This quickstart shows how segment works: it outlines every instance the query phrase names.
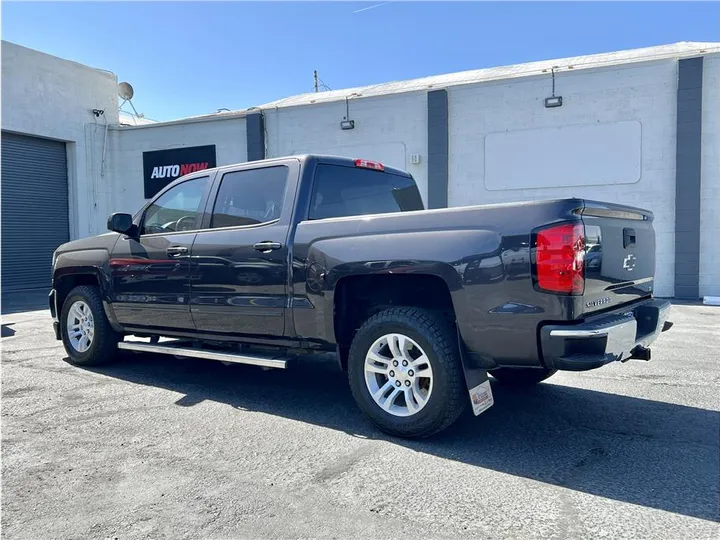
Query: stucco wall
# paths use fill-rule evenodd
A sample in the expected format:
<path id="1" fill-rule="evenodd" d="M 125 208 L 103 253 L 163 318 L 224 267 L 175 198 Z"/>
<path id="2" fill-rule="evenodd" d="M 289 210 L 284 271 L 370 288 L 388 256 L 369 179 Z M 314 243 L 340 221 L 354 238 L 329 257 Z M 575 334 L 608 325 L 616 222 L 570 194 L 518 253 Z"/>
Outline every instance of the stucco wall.
<path id="1" fill-rule="evenodd" d="M 117 78 L 113 73 L 95 69 L 4 41 L 2 41 L 2 130 L 66 141 L 68 156 L 70 235 L 75 238 L 93 234 L 96 229 L 94 219 L 97 197 L 101 197 L 104 190 L 101 180 L 103 144 L 106 124 L 118 124 Z M 93 109 L 105 110 L 104 115 L 98 118 L 92 114 Z"/>
<path id="2" fill-rule="evenodd" d="M 501 81 L 449 89 L 449 108 L 450 167 L 449 206 L 532 200 L 574 196 L 633 205 L 648 209 L 654 213 L 657 238 L 656 295 L 672 297 L 674 276 L 675 125 L 676 113 L 677 61 L 669 60 L 582 71 L 562 71 L 556 74 L 556 94 L 563 96 L 563 106 L 555 108 L 544 108 L 544 99 L 551 95 L 551 74 L 512 81 Z M 497 189 L 496 183 L 487 184 L 485 176 L 490 162 L 495 179 L 504 172 L 495 170 L 504 159 L 509 174 L 517 175 L 518 160 L 531 175 L 536 170 L 538 177 L 546 178 L 552 173 L 564 187 L 532 187 L 532 177 L 519 189 Z M 542 144 L 545 149 L 543 156 L 534 155 L 526 148 L 518 148 L 517 154 L 485 159 L 494 133 L 521 134 L 527 130 L 534 130 L 543 140 L 527 140 L 525 144 Z M 547 143 L 556 134 L 563 132 L 559 128 L 587 134 L 588 142 L 598 146 L 593 152 L 572 152 L 558 135 L 558 145 Z M 632 145 L 632 155 L 617 146 L 612 134 L 618 131 L 633 131 L 627 137 Z M 588 180 L 577 178 L 578 172 L 589 166 Z M 617 169 L 617 176 L 603 178 L 599 172 L 610 173 Z M 628 162 L 603 164 L 604 159 Z M 601 140 L 594 140 L 592 134 L 599 134 Z M 632 168 L 640 164 L 638 175 Z"/>

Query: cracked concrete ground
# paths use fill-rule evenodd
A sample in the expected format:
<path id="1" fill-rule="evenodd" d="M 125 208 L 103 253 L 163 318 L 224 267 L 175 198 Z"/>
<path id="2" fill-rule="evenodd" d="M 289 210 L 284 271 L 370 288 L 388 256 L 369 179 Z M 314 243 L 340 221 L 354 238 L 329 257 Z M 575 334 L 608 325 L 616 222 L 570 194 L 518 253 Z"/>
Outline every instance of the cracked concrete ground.
<path id="1" fill-rule="evenodd" d="M 53 339 L 48 311 L 20 311 L 2 318 L 2 533 L 6 539 L 69 538 L 442 538 L 446 537 L 503 538 L 718 539 L 720 459 L 720 307 L 675 305 L 672 318 L 676 325 L 655 343 L 652 362 L 631 362 L 584 373 L 561 373 L 530 391 L 513 391 L 494 383 L 495 406 L 478 418 L 467 415 L 449 431 L 429 440 L 413 442 L 388 437 L 370 426 L 353 403 L 345 377 L 330 360 L 304 361 L 285 372 L 205 361 L 128 353 L 111 366 L 84 370 L 67 364 L 61 344 Z"/>

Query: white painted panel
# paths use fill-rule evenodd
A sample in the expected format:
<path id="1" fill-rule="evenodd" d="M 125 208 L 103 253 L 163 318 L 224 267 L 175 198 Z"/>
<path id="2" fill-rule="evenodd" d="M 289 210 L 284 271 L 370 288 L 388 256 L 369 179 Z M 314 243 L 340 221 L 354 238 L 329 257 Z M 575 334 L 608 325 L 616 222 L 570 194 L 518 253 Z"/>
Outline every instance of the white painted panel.
<path id="1" fill-rule="evenodd" d="M 641 174 L 641 125 L 639 121 L 630 121 L 554 127 L 525 130 L 490 133 L 485 137 L 485 185 L 488 190 L 522 189 L 565 186 L 565 187 L 615 184 L 631 184 L 639 181 Z"/>

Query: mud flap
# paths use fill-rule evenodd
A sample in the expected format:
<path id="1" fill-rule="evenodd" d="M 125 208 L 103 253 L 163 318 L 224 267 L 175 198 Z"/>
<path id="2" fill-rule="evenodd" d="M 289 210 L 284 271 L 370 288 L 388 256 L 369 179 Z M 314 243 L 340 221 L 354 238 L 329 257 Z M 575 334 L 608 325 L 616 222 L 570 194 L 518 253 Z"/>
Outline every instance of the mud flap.
<path id="1" fill-rule="evenodd" d="M 474 415 L 477 416 L 492 406 L 494 401 L 487 371 L 483 368 L 472 365 L 465 351 L 464 343 L 458 329 L 457 338 L 466 384 L 469 394 Z"/>

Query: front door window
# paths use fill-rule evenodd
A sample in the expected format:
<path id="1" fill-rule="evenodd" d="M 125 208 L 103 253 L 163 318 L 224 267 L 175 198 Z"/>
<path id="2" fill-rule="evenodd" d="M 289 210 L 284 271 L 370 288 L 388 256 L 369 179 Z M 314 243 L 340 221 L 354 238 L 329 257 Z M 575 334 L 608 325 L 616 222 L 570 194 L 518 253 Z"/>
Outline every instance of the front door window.
<path id="1" fill-rule="evenodd" d="M 201 212 L 200 205 L 207 187 L 209 177 L 206 176 L 189 180 L 175 186 L 163 194 L 146 209 L 141 234 L 161 234 L 199 229 L 198 219 Z"/>

